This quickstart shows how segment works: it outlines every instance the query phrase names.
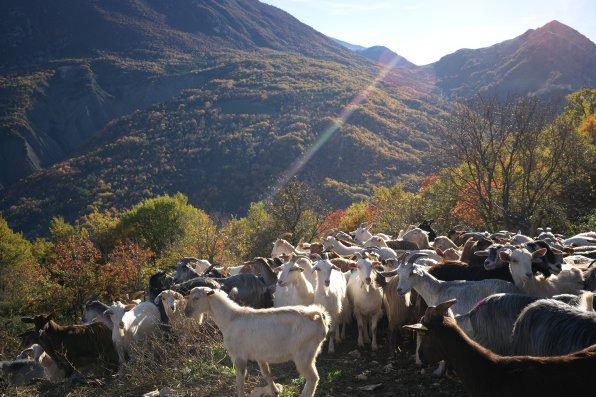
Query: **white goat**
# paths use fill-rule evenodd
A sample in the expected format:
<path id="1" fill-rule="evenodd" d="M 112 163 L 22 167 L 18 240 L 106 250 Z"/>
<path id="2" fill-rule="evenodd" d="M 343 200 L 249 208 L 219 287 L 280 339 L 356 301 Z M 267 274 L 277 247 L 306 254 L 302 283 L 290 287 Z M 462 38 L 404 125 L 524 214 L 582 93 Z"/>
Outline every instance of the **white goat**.
<path id="1" fill-rule="evenodd" d="M 105 315 L 110 317 L 113 323 L 112 334 L 112 340 L 119 357 L 120 363 L 124 362 L 132 342 L 141 340 L 153 332 L 160 320 L 159 310 L 155 304 L 147 301 L 133 307 L 130 305 L 124 305 L 119 301 L 117 301 L 105 311 Z"/>
<path id="2" fill-rule="evenodd" d="M 290 294 L 285 304 L 290 306 L 297 305 L 311 305 L 314 301 L 314 288 L 311 282 L 305 277 L 305 273 L 312 273 L 312 262 L 308 261 L 310 265 L 307 269 L 297 264 L 297 259 L 308 259 L 291 257 L 290 260 L 274 270 L 275 271 L 279 271 L 278 280 L 278 287 L 288 287 Z M 301 263 L 307 263 L 307 261 L 301 261 Z M 276 307 L 280 307 L 278 304 Z"/>
<path id="3" fill-rule="evenodd" d="M 392 273 L 399 275 L 399 281 L 397 287 L 398 294 L 404 295 L 412 289 L 415 289 L 418 294 L 422 297 L 429 307 L 451 299 L 456 299 L 457 301 L 451 308 L 454 314 L 464 314 L 468 312 L 480 301 L 490 295 L 501 292 L 505 293 L 510 292 L 515 293 L 520 291 L 511 283 L 506 281 L 495 279 L 489 279 L 478 281 L 442 281 L 437 279 L 430 274 L 421 266 L 413 263 L 416 259 L 425 254 L 413 254 L 406 263 L 401 263 Z M 436 375 L 441 375 L 444 371 L 445 366 L 443 361 L 434 373 Z M 418 338 L 417 346 L 421 340 Z"/>
<path id="4" fill-rule="evenodd" d="M 427 249 L 431 249 L 428 237 L 428 232 L 425 231 L 419 228 L 414 228 L 404 234 L 402 239 L 416 244 L 420 250 Z"/>
<path id="5" fill-rule="evenodd" d="M 170 323 L 174 323 L 178 321 L 182 316 L 183 308 L 186 302 L 182 294 L 172 290 L 164 290 L 155 298 L 154 303 L 157 305 L 162 305 L 165 313 Z M 200 319 L 198 323 L 202 323 L 202 319 Z"/>
<path id="6" fill-rule="evenodd" d="M 592 232 L 588 232 L 586 233 L 581 233 L 575 236 L 566 239 L 561 242 L 566 246 L 596 246 L 596 235 Z"/>
<path id="7" fill-rule="evenodd" d="M 290 243 L 284 239 L 277 238 L 273 245 L 271 256 L 272 258 L 276 258 L 283 255 L 302 254 L 307 255 L 311 252 L 300 250 L 296 248 Z"/>
<path id="8" fill-rule="evenodd" d="M 528 295 L 540 297 L 549 297 L 561 294 L 579 294 L 583 288 L 584 282 L 582 272 L 576 268 L 563 269 L 558 275 L 545 278 L 541 275 L 534 275 L 532 271 L 532 261 L 537 260 L 546 254 L 547 248 L 542 248 L 531 253 L 525 248 L 519 247 L 500 252 L 499 256 L 502 261 L 509 263 L 510 270 L 515 284 L 518 288 Z"/>
<path id="9" fill-rule="evenodd" d="M 517 234 L 513 235 L 509 240 L 509 244 L 514 245 L 520 245 L 525 244 L 529 242 L 534 242 L 534 240 L 530 237 L 522 234 L 521 231 L 518 231 Z"/>
<path id="10" fill-rule="evenodd" d="M 362 247 L 358 246 L 347 247 L 335 238 L 332 236 L 329 236 L 321 238 L 321 242 L 325 250 L 332 250 L 338 254 L 344 256 L 350 256 L 360 252 L 362 249 Z"/>
<path id="11" fill-rule="evenodd" d="M 372 248 L 374 252 L 378 254 L 381 259 L 385 260 L 395 258 L 397 258 L 397 254 L 395 250 L 387 246 L 387 242 L 379 236 L 375 235 L 365 242 L 364 245 L 365 248 Z"/>
<path id="12" fill-rule="evenodd" d="M 33 344 L 33 345 L 21 352 L 17 358 L 18 359 L 26 359 L 27 353 L 31 352 L 33 356 L 32 359 L 39 364 L 40 364 L 43 369 L 45 377 L 51 381 L 56 382 L 61 380 L 65 378 L 66 374 L 64 370 L 59 367 L 56 363 L 44 350 L 39 344 Z"/>
<path id="13" fill-rule="evenodd" d="M 354 239 L 357 243 L 362 244 L 370 239 L 373 235 L 370 230 L 374 224 L 369 224 L 361 223 L 358 227 L 354 232 Z M 391 236 L 382 233 L 378 233 L 374 235 L 384 240 L 390 240 Z"/>
<path id="14" fill-rule="evenodd" d="M 347 296 L 347 285 L 346 280 L 340 269 L 336 266 L 328 259 L 321 259 L 314 263 L 313 270 L 319 272 L 318 278 L 318 282 L 315 293 L 314 303 L 322 306 L 326 309 L 330 316 L 330 326 L 328 352 L 334 354 L 334 342 L 340 342 L 345 335 L 345 329 L 350 317 L 352 315 Z M 340 335 L 340 327 L 343 323 L 343 331 Z"/>
<path id="15" fill-rule="evenodd" d="M 370 341 L 368 330 L 369 323 L 372 336 L 371 348 L 375 352 L 378 348 L 376 337 L 377 324 L 383 314 L 383 292 L 382 287 L 378 285 L 376 272 L 373 274 L 373 263 L 369 258 L 367 253 L 363 253 L 352 267 L 358 270 L 350 276 L 347 287 L 347 294 L 355 316 L 357 321 L 358 329 L 358 346 L 362 347 Z"/>
<path id="16" fill-rule="evenodd" d="M 428 306 L 435 306 L 439 303 L 452 299 L 456 299 L 457 303 L 451 307 L 454 314 L 464 314 L 468 312 L 481 300 L 492 294 L 501 292 L 505 293 L 509 292 L 514 293 L 520 291 L 511 283 L 503 280 L 493 279 L 489 279 L 477 281 L 442 281 L 437 279 L 430 274 L 421 266 L 413 263 L 415 259 L 423 254 L 414 254 L 409 259 L 407 263 L 401 263 L 394 272 L 399 275 L 398 293 L 404 295 L 412 289 L 415 289 L 422 297 Z"/>
<path id="17" fill-rule="evenodd" d="M 445 236 L 437 236 L 434 240 L 432 244 L 432 246 L 435 250 L 439 249 L 444 252 L 445 251 L 449 249 L 458 250 L 459 248 L 449 237 Z"/>
<path id="18" fill-rule="evenodd" d="M 244 397 L 244 381 L 248 360 L 256 360 L 273 396 L 280 393 L 279 387 L 274 383 L 268 363 L 282 363 L 290 360 L 294 362 L 299 373 L 305 378 L 306 382 L 301 394 L 302 397 L 313 397 L 319 378 L 315 364 L 316 357 L 320 351 L 328 331 L 328 319 L 324 309 L 318 305 L 304 306 L 294 306 L 282 308 L 255 309 L 241 306 L 229 299 L 225 293 L 205 287 L 196 287 L 191 290 L 185 310 L 185 314 L 190 317 L 196 317 L 204 313 L 209 314 L 222 333 L 224 345 L 230 356 L 235 367 L 236 375 L 236 384 L 238 397 Z"/>

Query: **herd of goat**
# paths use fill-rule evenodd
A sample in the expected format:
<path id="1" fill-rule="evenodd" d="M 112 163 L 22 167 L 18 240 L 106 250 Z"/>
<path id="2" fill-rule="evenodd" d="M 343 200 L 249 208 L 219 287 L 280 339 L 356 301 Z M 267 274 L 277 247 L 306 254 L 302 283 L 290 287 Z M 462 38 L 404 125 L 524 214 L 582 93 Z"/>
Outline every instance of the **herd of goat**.
<path id="1" fill-rule="evenodd" d="M 294 246 L 282 239 L 275 240 L 270 258 L 258 257 L 237 266 L 217 267 L 207 261 L 195 258 L 183 258 L 175 265 L 175 275 L 162 270 L 150 277 L 146 299 L 108 305 L 98 301 L 87 303 L 81 325 L 59 325 L 48 314 L 22 319 L 35 327 L 20 334 L 24 351 L 15 361 L 1 363 L 4 376 L 16 384 L 24 384 L 38 376 L 55 382 L 76 373 L 114 373 L 134 352 L 130 346 L 178 319 L 192 317 L 202 324 L 204 314 L 217 325 L 223 337 L 223 343 L 235 367 L 238 396 L 243 396 L 247 361 L 256 361 L 267 383 L 266 394 L 276 395 L 281 391 L 272 378 L 269 364 L 293 361 L 305 381 L 301 396 L 313 396 L 319 380 L 315 360 L 326 340 L 329 354 L 346 336 L 346 328 L 355 318 L 358 332 L 357 346 L 378 350 L 377 327 L 382 317 L 387 316 L 389 347 L 393 353 L 405 328 L 418 333 L 416 363 L 440 363 L 434 374 L 441 375 L 447 367 L 453 369 L 472 396 L 505 395 L 562 395 L 594 393 L 591 379 L 596 369 L 596 315 L 593 300 L 596 284 L 596 232 L 587 232 L 568 238 L 540 229 L 535 237 L 503 231 L 496 233 L 469 233 L 453 230 L 446 236 L 436 236 L 429 221 L 402 231 L 397 238 L 371 232 L 371 225 L 361 224 L 352 234 L 334 230 L 313 243 Z"/>

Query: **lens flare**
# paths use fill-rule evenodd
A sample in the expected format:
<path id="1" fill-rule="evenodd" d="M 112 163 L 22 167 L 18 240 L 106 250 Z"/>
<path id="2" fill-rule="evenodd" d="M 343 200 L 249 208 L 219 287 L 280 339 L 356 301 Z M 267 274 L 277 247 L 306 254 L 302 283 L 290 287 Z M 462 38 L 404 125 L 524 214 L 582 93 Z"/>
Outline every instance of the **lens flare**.
<path id="1" fill-rule="evenodd" d="M 381 66 L 379 72 L 373 81 L 350 102 L 342 111 L 331 125 L 324 130 L 315 141 L 312 146 L 287 169 L 281 175 L 273 189 L 272 196 L 274 195 L 286 185 L 290 179 L 296 175 L 317 152 L 346 122 L 353 113 L 367 98 L 376 87 L 386 76 L 399 60 L 400 56 L 394 56 L 390 61 Z"/>

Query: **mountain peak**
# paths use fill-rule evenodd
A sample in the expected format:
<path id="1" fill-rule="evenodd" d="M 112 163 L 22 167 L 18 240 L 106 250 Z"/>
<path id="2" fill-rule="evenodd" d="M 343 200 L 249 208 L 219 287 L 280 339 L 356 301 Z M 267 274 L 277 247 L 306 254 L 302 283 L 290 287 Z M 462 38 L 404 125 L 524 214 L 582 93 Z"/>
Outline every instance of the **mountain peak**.
<path id="1" fill-rule="evenodd" d="M 531 31 L 538 34 L 553 34 L 569 38 L 580 37 L 585 37 L 581 33 L 567 25 L 564 24 L 556 20 L 552 20 L 541 27 Z"/>
<path id="2" fill-rule="evenodd" d="M 478 92 L 493 92 L 501 95 L 512 94 L 531 94 L 554 98 L 560 98 L 568 93 L 586 86 L 593 86 L 596 82 L 596 45 L 586 37 L 574 29 L 554 19 L 540 28 L 529 30 L 517 37 L 488 47 L 474 50 L 460 50 L 444 57 L 431 66 L 437 77 L 437 83 L 446 95 L 466 97 Z"/>

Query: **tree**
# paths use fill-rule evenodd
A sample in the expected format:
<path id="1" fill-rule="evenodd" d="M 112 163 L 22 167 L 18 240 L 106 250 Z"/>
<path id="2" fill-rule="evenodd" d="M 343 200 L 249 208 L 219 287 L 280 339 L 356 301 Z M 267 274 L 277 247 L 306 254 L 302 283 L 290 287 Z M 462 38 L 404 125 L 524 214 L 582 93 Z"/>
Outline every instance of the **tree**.
<path id="1" fill-rule="evenodd" d="M 568 103 L 563 114 L 558 118 L 558 122 L 571 124 L 577 131 L 576 139 L 568 143 L 573 147 L 574 156 L 570 160 L 565 177 L 565 184 L 559 195 L 557 200 L 564 209 L 570 223 L 571 231 L 577 231 L 577 224 L 590 224 L 589 219 L 596 219 L 596 210 L 593 205 L 596 200 L 596 89 L 586 89 L 571 94 L 567 96 Z"/>
<path id="2" fill-rule="evenodd" d="M 274 223 L 274 227 L 282 233 L 285 232 L 291 233 L 290 241 L 296 245 L 299 241 L 310 241 L 317 236 L 320 224 L 324 219 L 327 211 L 321 198 L 313 191 L 311 187 L 295 178 L 292 178 L 275 194 L 271 200 L 266 203 L 267 212 L 271 215 Z"/>
<path id="3" fill-rule="evenodd" d="M 371 200 L 371 205 L 373 209 L 373 221 L 377 230 L 381 230 L 394 236 L 398 235 L 400 230 L 412 223 L 419 221 L 422 216 L 421 200 L 413 193 L 404 191 L 403 186 L 398 183 L 389 188 L 387 187 L 381 187 L 376 189 Z"/>
<path id="4" fill-rule="evenodd" d="M 124 242 L 119 242 L 108 256 L 108 262 L 101 269 L 102 273 L 100 282 L 105 285 L 105 293 L 102 295 L 108 300 L 115 300 L 120 299 L 127 293 L 133 292 L 144 289 L 143 276 L 143 271 L 147 266 L 148 261 L 153 255 L 152 251 L 132 241 L 126 241 Z"/>
<path id="5" fill-rule="evenodd" d="M 103 258 L 106 259 L 109 252 L 113 249 L 116 244 L 117 235 L 116 231 L 120 220 L 117 215 L 115 209 L 111 209 L 100 213 L 96 208 L 93 212 L 82 218 L 82 227 L 86 228 L 88 231 L 92 240 L 101 253 Z"/>
<path id="6" fill-rule="evenodd" d="M 574 140 L 575 132 L 571 125 L 560 120 L 553 121 L 554 110 L 533 97 L 509 98 L 500 103 L 496 97 L 477 97 L 470 101 L 456 104 L 443 129 L 438 132 L 444 142 L 438 152 L 450 167 L 449 178 L 451 184 L 457 188 L 460 200 L 465 207 L 474 209 L 487 227 L 494 230 L 502 227 L 511 230 L 521 229 L 527 232 L 540 222 L 545 213 L 544 209 L 554 200 L 573 154 L 573 145 L 568 144 Z"/>
<path id="7" fill-rule="evenodd" d="M 59 216 L 51 218 L 50 227 L 50 241 L 53 243 L 57 243 L 66 239 L 74 235 L 76 232 L 74 227 L 66 222 L 63 217 Z"/>
<path id="8" fill-rule="evenodd" d="M 120 240 L 129 239 L 142 242 L 156 254 L 157 258 L 163 258 L 173 246 L 177 242 L 185 239 L 192 225 L 200 216 L 199 210 L 188 204 L 188 198 L 180 193 L 173 196 L 166 195 L 144 200 L 122 215 L 117 230 Z"/>
<path id="9" fill-rule="evenodd" d="M 93 244 L 87 231 L 83 229 L 81 233 L 70 236 L 59 242 L 54 247 L 51 261 L 48 266 L 52 288 L 52 301 L 55 307 L 62 309 L 73 318 L 80 314 L 81 306 L 93 297 L 103 295 L 105 286 L 100 252 Z"/>
<path id="10" fill-rule="evenodd" d="M 2 310 L 17 310 L 22 307 L 26 298 L 31 296 L 32 291 L 38 286 L 35 282 L 38 276 L 42 272 L 36 272 L 37 267 L 34 261 L 31 249 L 31 244 L 19 233 L 13 232 L 4 218 L 0 215 L 0 301 Z"/>

